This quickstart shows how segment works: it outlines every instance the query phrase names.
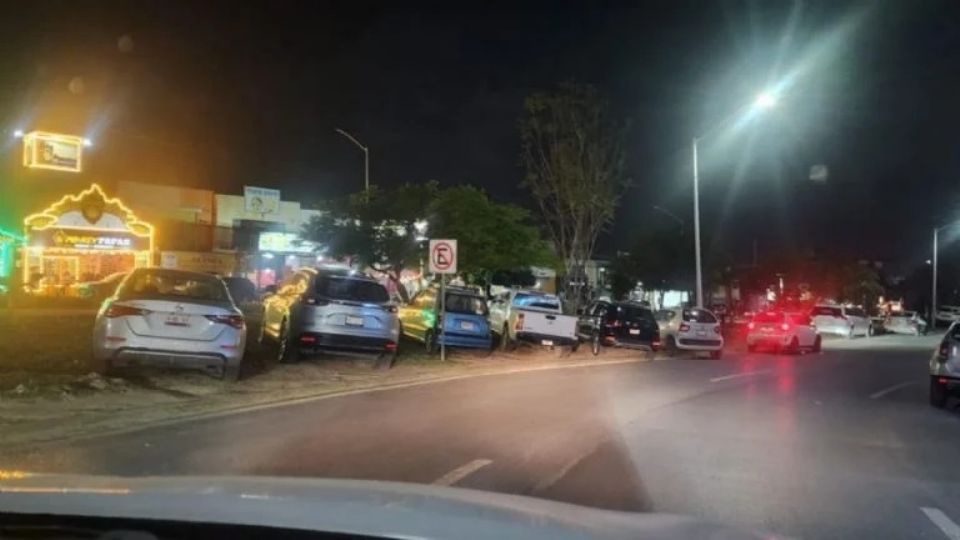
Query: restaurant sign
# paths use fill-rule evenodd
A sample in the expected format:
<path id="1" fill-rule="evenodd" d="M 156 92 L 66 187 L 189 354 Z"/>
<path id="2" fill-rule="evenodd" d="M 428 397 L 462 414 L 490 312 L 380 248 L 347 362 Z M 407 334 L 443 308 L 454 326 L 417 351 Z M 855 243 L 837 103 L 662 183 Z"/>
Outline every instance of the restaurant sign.
<path id="1" fill-rule="evenodd" d="M 71 172 L 80 172 L 82 168 L 82 153 L 85 139 L 77 136 L 53 133 L 34 131 L 23 136 L 23 165 L 28 168 L 53 170 Z"/>
<path id="2" fill-rule="evenodd" d="M 149 238 L 141 237 L 125 231 L 98 231 L 86 229 L 54 228 L 31 231 L 29 239 L 30 246 L 52 249 L 63 249 L 93 251 L 138 251 L 150 249 Z"/>

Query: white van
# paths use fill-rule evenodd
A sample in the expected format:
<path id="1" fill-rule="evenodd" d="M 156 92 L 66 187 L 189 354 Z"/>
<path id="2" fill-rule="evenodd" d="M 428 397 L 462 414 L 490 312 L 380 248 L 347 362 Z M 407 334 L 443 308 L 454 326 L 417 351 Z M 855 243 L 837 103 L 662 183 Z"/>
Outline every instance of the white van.
<path id="1" fill-rule="evenodd" d="M 837 305 L 817 305 L 812 310 L 811 314 L 812 322 L 819 334 L 832 334 L 852 338 L 858 335 L 867 336 L 873 336 L 872 322 L 869 316 L 860 308 Z"/>

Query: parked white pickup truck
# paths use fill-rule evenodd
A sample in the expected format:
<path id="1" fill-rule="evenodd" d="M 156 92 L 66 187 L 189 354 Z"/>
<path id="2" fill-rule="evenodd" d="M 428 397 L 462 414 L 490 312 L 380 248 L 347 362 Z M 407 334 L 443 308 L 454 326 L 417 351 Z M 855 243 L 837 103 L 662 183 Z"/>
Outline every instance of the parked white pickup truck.
<path id="1" fill-rule="evenodd" d="M 513 291 L 508 295 L 495 299 L 490 303 L 488 320 L 492 331 L 499 336 L 501 349 L 510 349 L 519 341 L 546 346 L 555 346 L 574 345 L 578 340 L 576 333 L 578 317 L 562 315 L 561 301 L 556 296 L 535 291 Z"/>

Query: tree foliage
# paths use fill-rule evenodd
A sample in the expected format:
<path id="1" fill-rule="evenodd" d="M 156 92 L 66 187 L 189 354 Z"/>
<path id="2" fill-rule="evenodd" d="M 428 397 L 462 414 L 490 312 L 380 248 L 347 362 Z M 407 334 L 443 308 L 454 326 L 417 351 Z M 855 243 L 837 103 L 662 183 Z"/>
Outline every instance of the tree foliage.
<path id="1" fill-rule="evenodd" d="M 400 277 L 403 269 L 418 263 L 423 251 L 422 243 L 418 241 L 417 223 L 425 219 L 428 211 L 439 190 L 435 181 L 419 184 L 406 184 L 391 190 L 382 190 L 374 186 L 369 193 L 356 193 L 345 199 L 331 201 L 323 207 L 320 215 L 313 218 L 304 227 L 301 235 L 303 239 L 316 242 L 324 246 L 327 255 L 337 259 L 349 258 L 361 265 L 382 273 L 395 283 L 400 294 L 406 300 L 406 289 L 400 285 Z"/>
<path id="2" fill-rule="evenodd" d="M 430 235 L 440 238 L 455 238 L 458 242 L 458 270 L 471 282 L 489 285 L 494 274 L 501 275 L 532 266 L 555 266 L 555 258 L 542 238 L 539 229 L 529 223 L 529 213 L 520 207 L 497 203 L 489 199 L 485 192 L 472 186 L 458 186 L 441 191 L 431 205 L 430 215 Z"/>
<path id="3" fill-rule="evenodd" d="M 520 132 L 522 144 L 521 159 L 526 171 L 525 182 L 537 203 L 557 252 L 564 264 L 566 277 L 562 285 L 567 299 L 572 301 L 571 309 L 576 309 L 584 280 L 583 269 L 592 255 L 599 233 L 613 218 L 617 204 L 627 184 L 624 161 L 623 127 L 610 116 L 609 108 L 592 86 L 568 83 L 560 86 L 556 91 L 535 93 L 525 100 Z"/>

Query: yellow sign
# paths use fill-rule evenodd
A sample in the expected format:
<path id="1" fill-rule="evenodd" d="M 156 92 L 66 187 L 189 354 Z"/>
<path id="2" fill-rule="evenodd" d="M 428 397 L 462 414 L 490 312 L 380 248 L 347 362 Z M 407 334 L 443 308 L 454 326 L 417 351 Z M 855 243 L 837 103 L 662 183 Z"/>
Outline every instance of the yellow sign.
<path id="1" fill-rule="evenodd" d="M 31 168 L 73 172 L 80 172 L 82 168 L 82 153 L 84 142 L 83 137 L 37 131 L 23 135 L 23 163 L 25 167 Z"/>

